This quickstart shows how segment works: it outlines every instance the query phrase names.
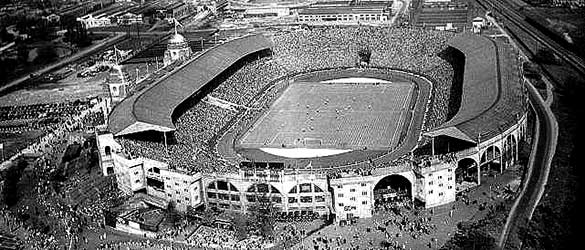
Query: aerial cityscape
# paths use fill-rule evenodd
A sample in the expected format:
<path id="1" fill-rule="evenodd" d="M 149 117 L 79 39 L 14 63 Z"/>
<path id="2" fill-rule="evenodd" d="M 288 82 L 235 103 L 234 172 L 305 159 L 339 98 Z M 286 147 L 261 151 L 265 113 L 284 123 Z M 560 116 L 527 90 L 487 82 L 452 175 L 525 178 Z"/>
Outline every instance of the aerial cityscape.
<path id="1" fill-rule="evenodd" d="M 580 98 L 585 88 L 585 0 L 0 0 L 0 250 L 41 249 L 293 249 L 297 250 L 424 249 L 578 249 L 581 242 L 583 176 L 577 156 L 582 149 L 584 105 Z"/>

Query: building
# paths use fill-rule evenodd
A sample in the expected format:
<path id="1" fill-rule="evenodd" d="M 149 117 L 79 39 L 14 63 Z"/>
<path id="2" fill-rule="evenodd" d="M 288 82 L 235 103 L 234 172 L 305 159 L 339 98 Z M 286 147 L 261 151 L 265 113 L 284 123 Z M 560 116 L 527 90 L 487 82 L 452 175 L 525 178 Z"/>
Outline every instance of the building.
<path id="1" fill-rule="evenodd" d="M 112 24 L 111 18 L 103 14 L 95 17 L 91 14 L 89 14 L 82 17 L 77 18 L 76 20 L 80 22 L 85 29 L 87 29 L 99 27 L 104 27 L 111 26 Z"/>
<path id="2" fill-rule="evenodd" d="M 182 61 L 188 59 L 193 53 L 186 39 L 182 35 L 177 33 L 175 29 L 175 32 L 169 40 L 167 45 L 167 49 L 164 53 L 163 62 L 164 66 L 167 66 L 171 64 L 176 61 Z"/>
<path id="3" fill-rule="evenodd" d="M 164 198 L 180 211 L 200 205 L 226 210 L 245 212 L 259 203 L 271 203 L 277 211 L 288 213 L 316 213 L 322 215 L 334 214 L 338 221 L 371 217 L 374 211 L 391 203 L 401 205 L 416 204 L 430 208 L 453 202 L 457 193 L 481 183 L 482 172 L 502 172 L 517 161 L 519 144 L 527 134 L 527 106 L 517 62 L 518 58 L 509 44 L 463 32 L 449 41 L 448 45 L 457 50 L 456 56 L 464 62 L 462 103 L 456 115 L 450 120 L 428 131 L 412 137 L 415 146 L 423 135 L 430 140 L 430 154 L 424 153 L 415 156 L 414 145 L 397 157 L 366 159 L 358 163 L 334 162 L 333 170 L 367 169 L 367 171 L 353 171 L 327 172 L 330 168 L 313 168 L 314 162 L 287 164 L 285 159 L 280 162 L 240 162 L 224 172 L 190 172 L 180 169 L 171 169 L 164 161 L 173 162 L 168 153 L 157 161 L 148 159 L 148 155 L 138 158 L 123 150 L 110 135 L 99 136 L 100 162 L 104 173 L 117 175 L 119 188 L 128 194 L 146 193 L 155 197 Z M 180 103 L 199 92 L 219 74 L 235 64 L 236 59 L 266 51 L 271 45 L 265 36 L 249 35 L 217 45 L 163 79 L 148 90 L 124 100 L 110 115 L 109 129 L 116 137 L 148 131 L 158 131 L 166 139 L 167 133 L 175 129 L 170 116 Z M 510 84 L 499 85 L 502 78 Z"/>
<path id="4" fill-rule="evenodd" d="M 298 15 L 298 21 L 307 23 L 316 22 L 346 22 L 350 23 L 361 22 L 371 22 L 376 23 L 387 22 L 391 14 L 391 10 L 387 2 L 381 3 L 375 2 L 356 5 L 348 2 L 321 2 L 316 4 L 315 4 L 308 8 L 299 10 Z"/>
<path id="5" fill-rule="evenodd" d="M 178 20 L 182 19 L 190 14 L 190 10 L 188 5 L 182 2 L 175 2 L 175 3 L 168 5 L 164 8 L 165 15 L 165 19 L 170 20 L 174 19 Z"/>
<path id="6" fill-rule="evenodd" d="M 446 0 L 423 0 L 422 6 L 414 18 L 414 22 L 416 26 L 429 29 L 446 30 L 461 31 L 470 27 L 471 18 L 469 8 L 466 2 Z"/>

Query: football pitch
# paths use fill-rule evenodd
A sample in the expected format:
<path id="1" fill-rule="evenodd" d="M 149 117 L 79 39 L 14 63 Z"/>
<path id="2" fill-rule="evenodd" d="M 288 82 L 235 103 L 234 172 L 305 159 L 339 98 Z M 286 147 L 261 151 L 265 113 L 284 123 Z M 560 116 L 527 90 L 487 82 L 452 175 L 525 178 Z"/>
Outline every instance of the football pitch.
<path id="1" fill-rule="evenodd" d="M 363 149 L 386 149 L 396 147 L 400 142 L 400 133 L 411 121 L 406 121 L 409 110 L 409 104 L 415 88 L 413 83 L 407 82 L 377 83 L 332 83 L 310 82 L 297 82 L 288 86 L 263 115 L 257 119 L 249 131 L 242 136 L 239 146 L 243 148 L 322 148 L 358 150 Z"/>

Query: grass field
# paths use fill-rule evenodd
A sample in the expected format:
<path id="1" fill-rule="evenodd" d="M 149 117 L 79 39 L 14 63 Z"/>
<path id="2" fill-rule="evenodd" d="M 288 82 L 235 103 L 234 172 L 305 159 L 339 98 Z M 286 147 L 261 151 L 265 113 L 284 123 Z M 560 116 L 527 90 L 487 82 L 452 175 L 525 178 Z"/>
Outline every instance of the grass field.
<path id="1" fill-rule="evenodd" d="M 378 84 L 374 83 L 333 83 L 297 82 L 288 87 L 265 114 L 257 120 L 250 130 L 245 133 L 240 142 L 240 147 L 245 148 L 280 148 L 284 146 L 288 148 L 325 148 L 348 149 L 385 149 L 397 146 L 399 142 L 400 132 L 404 125 L 408 123 L 406 113 L 414 88 L 413 83 L 399 82 Z"/>

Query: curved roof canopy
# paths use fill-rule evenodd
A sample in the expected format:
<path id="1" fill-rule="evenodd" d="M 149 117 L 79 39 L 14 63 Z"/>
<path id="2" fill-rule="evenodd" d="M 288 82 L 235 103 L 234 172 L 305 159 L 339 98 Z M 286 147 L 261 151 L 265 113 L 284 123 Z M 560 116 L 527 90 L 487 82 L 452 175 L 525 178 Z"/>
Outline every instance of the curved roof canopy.
<path id="1" fill-rule="evenodd" d="M 504 130 L 518 120 L 518 116 L 522 110 L 519 97 L 522 93 L 515 55 L 507 45 L 474 34 L 462 33 L 448 42 L 450 46 L 462 52 L 465 57 L 462 98 L 460 109 L 454 117 L 437 128 L 425 133 L 427 137 L 446 136 L 474 143 L 490 138 Z"/>
<path id="2" fill-rule="evenodd" d="M 267 38 L 261 35 L 250 35 L 229 41 L 214 47 L 200 54 L 179 68 L 173 71 L 144 90 L 126 98 L 114 108 L 109 117 L 109 130 L 116 136 L 124 135 L 147 131 L 169 132 L 175 130 L 171 116 L 177 107 L 229 67 L 244 57 L 253 53 L 271 48 L 272 44 Z"/>

